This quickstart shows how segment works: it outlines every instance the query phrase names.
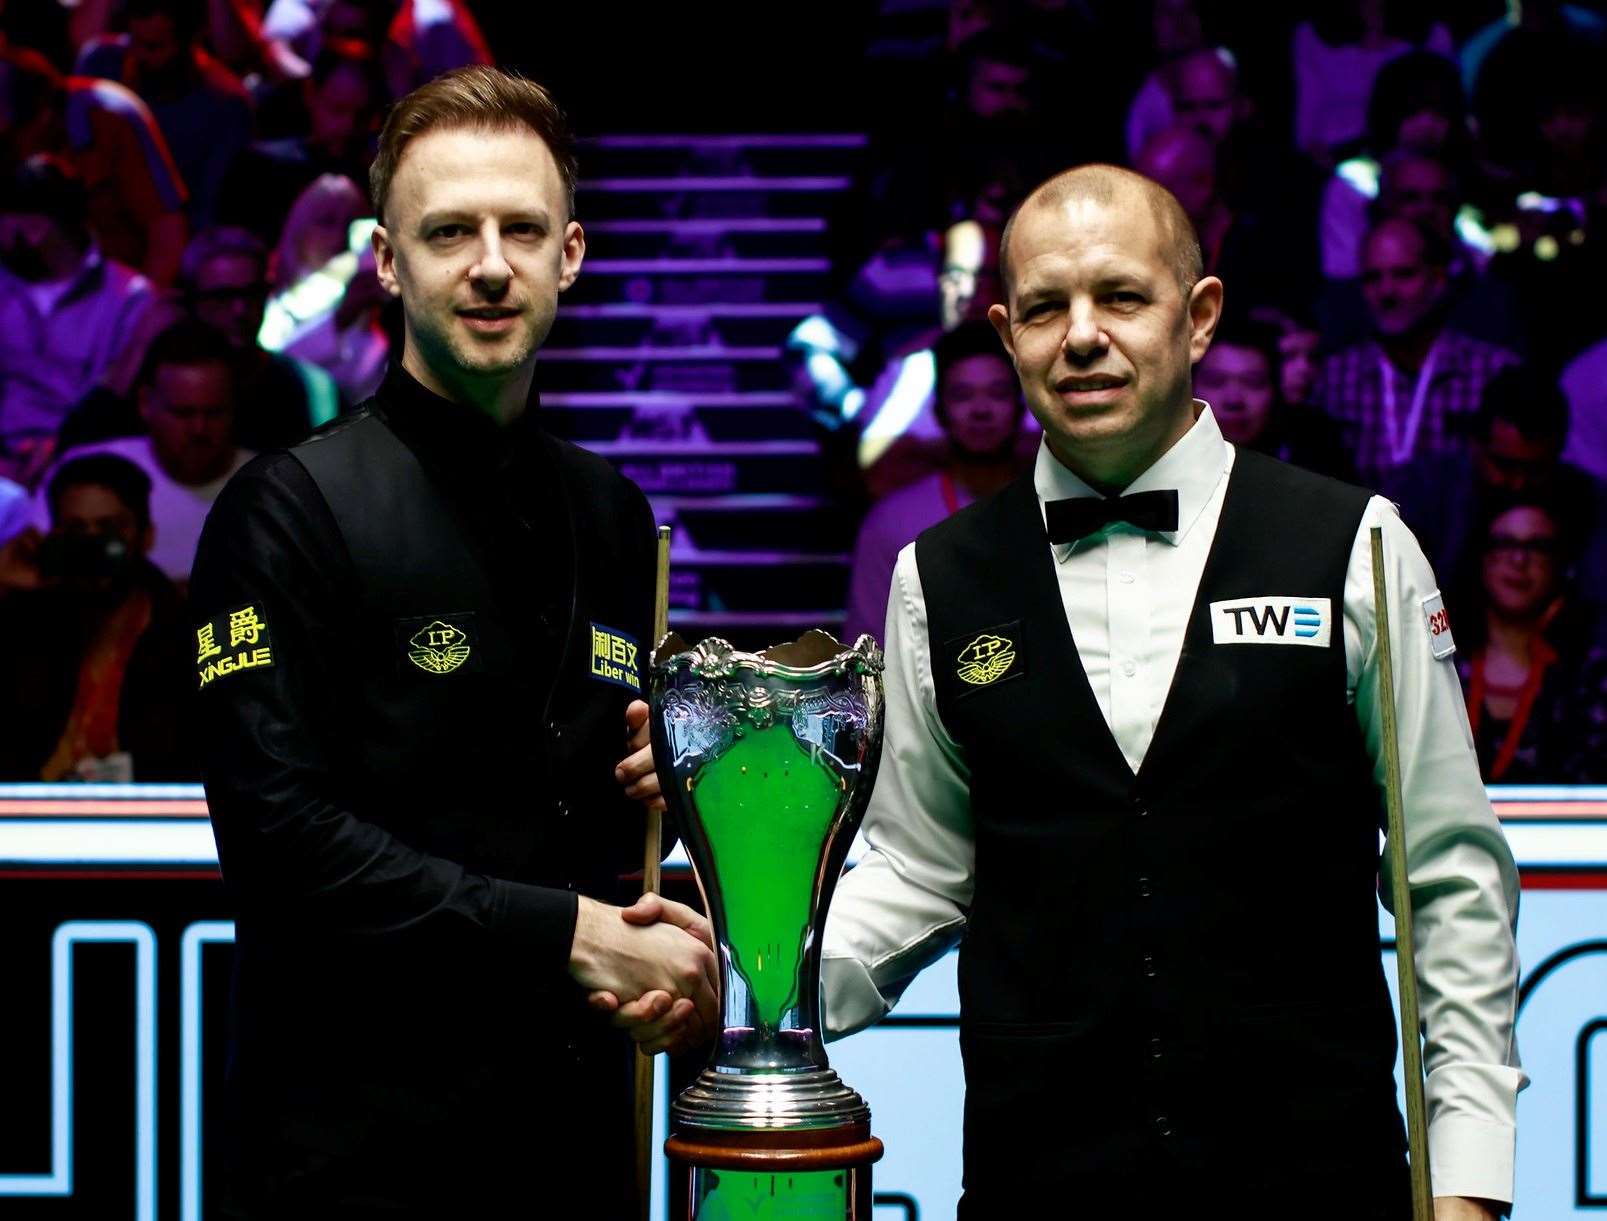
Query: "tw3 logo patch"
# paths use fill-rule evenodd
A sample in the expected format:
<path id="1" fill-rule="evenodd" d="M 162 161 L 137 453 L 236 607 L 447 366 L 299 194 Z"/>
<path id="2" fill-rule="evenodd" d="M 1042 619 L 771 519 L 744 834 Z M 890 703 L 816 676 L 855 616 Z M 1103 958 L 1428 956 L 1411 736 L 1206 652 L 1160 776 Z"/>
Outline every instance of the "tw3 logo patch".
<path id="1" fill-rule="evenodd" d="M 1210 610 L 1213 639 L 1215 644 L 1268 644 L 1328 647 L 1331 637 L 1332 620 L 1330 599 L 1271 596 L 1258 596 L 1246 598 L 1211 602 Z"/>

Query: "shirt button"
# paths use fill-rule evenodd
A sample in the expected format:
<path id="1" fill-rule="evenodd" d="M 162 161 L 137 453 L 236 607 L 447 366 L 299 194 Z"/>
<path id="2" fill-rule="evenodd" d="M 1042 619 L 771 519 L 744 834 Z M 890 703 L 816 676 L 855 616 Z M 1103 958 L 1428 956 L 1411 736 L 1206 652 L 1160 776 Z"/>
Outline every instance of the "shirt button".
<path id="1" fill-rule="evenodd" d="M 1142 959 L 1145 977 L 1155 978 L 1157 973 L 1153 956 L 1146 954 Z"/>
<path id="2" fill-rule="evenodd" d="M 1152 1037 L 1149 1042 L 1149 1055 L 1152 1060 L 1160 1060 L 1162 1057 L 1162 1040 L 1158 1037 Z"/>
<path id="3" fill-rule="evenodd" d="M 555 803 L 555 813 L 560 818 L 564 818 L 568 816 L 570 812 L 566 802 L 560 800 Z"/>
<path id="4" fill-rule="evenodd" d="M 1119 579 L 1121 583 L 1129 584 L 1134 582 L 1136 578 L 1134 573 L 1130 571 L 1124 570 L 1119 573 Z"/>
<path id="5" fill-rule="evenodd" d="M 1159 1135 L 1163 1137 L 1169 1137 L 1173 1130 L 1170 1123 L 1169 1117 L 1162 1115 L 1156 1115 L 1153 1121 L 1154 1128 Z"/>
<path id="6" fill-rule="evenodd" d="M 1130 677 L 1134 675 L 1136 671 L 1136 664 L 1130 660 L 1122 663 L 1122 670 L 1123 674 Z"/>
<path id="7" fill-rule="evenodd" d="M 562 725 L 555 723 L 549 724 L 549 732 L 554 741 L 562 740 L 564 732 Z"/>
<path id="8" fill-rule="evenodd" d="M 1138 892 L 1141 897 L 1150 897 L 1152 894 L 1152 888 L 1150 880 L 1146 877 L 1141 876 L 1138 880 Z"/>

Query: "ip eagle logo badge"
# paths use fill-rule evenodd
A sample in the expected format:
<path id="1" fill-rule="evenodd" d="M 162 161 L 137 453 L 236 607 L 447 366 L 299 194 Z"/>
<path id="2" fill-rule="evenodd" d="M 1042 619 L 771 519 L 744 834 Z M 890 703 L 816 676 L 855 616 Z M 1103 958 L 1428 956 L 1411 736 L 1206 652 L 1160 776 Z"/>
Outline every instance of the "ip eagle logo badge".
<path id="1" fill-rule="evenodd" d="M 1017 677 L 1025 672 L 1022 655 L 1017 643 L 1020 637 L 1019 621 L 987 629 L 970 637 L 957 638 L 949 647 L 957 646 L 955 675 L 961 682 L 972 688 L 989 687 L 1008 677 Z"/>
<path id="2" fill-rule="evenodd" d="M 438 619 L 417 631 L 408 640 L 408 659 L 417 667 L 427 673 L 441 675 L 457 670 L 471 655 L 467 634 L 461 629 Z"/>

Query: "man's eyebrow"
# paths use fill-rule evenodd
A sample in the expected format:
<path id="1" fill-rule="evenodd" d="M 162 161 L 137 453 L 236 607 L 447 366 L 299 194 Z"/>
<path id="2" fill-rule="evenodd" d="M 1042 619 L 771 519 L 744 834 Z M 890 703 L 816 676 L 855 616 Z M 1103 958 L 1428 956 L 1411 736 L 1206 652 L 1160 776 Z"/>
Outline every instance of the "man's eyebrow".
<path id="1" fill-rule="evenodd" d="M 424 214 L 419 223 L 419 229 L 424 232 L 446 224 L 464 224 L 472 228 L 477 227 L 477 219 L 474 213 L 464 209 L 441 209 Z M 497 214 L 502 223 L 532 223 L 544 229 L 551 228 L 550 215 L 547 209 L 538 205 L 526 208 L 514 209 Z"/>

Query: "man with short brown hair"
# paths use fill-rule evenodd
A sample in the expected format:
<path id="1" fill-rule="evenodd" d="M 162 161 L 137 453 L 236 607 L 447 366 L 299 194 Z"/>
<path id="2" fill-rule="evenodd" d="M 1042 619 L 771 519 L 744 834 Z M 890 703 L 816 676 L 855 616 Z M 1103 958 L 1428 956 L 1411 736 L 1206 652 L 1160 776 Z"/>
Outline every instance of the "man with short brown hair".
<path id="1" fill-rule="evenodd" d="M 245 1217 L 635 1217 L 630 1130 L 631 1042 L 585 1005 L 586 991 L 664 998 L 624 1024 L 649 1052 L 688 1043 L 714 1022 L 714 960 L 701 917 L 665 900 L 652 924 L 622 918 L 623 874 L 640 867 L 646 783 L 616 779 L 616 767 L 643 768 L 655 542 L 651 511 L 640 491 L 600 459 L 550 437 L 538 424 L 534 365 L 562 293 L 580 273 L 586 238 L 573 213 L 573 159 L 558 109 L 540 86 L 486 67 L 451 72 L 400 101 L 386 127 L 373 181 L 382 223 L 373 236 L 380 284 L 402 304 L 405 344 L 375 398 L 299 446 L 265 455 L 228 486 L 207 526 L 195 572 L 196 678 L 206 728 L 207 790 L 225 879 L 239 907 L 234 1043 L 227 1129 L 232 1206 Z"/>

